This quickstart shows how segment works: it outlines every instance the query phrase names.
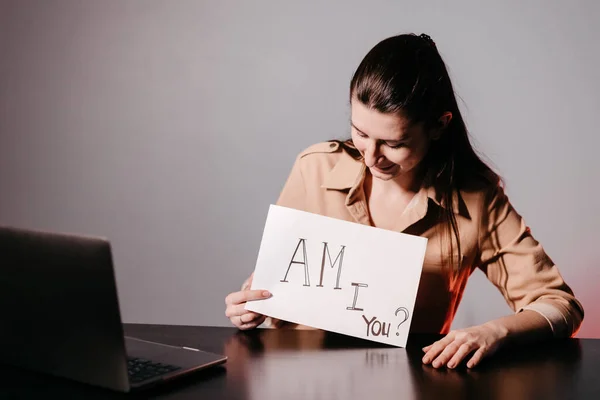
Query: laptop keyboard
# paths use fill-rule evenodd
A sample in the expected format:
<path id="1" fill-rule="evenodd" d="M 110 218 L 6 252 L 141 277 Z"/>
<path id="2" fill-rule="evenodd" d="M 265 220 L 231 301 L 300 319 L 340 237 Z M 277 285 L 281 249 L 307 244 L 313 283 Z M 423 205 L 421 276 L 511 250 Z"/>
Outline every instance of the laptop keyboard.
<path id="1" fill-rule="evenodd" d="M 181 367 L 160 363 L 156 363 L 146 359 L 140 358 L 128 358 L 128 373 L 131 383 L 137 383 L 161 375 L 178 370 Z"/>

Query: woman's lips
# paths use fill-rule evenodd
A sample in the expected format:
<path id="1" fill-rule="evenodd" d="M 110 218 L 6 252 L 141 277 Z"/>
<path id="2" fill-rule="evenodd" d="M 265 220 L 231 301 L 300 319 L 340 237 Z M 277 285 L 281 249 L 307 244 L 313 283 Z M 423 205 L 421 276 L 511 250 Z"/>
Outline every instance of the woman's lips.
<path id="1" fill-rule="evenodd" d="M 387 172 L 394 168 L 395 166 L 395 164 L 391 164 L 391 165 L 382 168 L 382 167 L 375 166 L 374 168 L 379 171 L 382 172 Z"/>

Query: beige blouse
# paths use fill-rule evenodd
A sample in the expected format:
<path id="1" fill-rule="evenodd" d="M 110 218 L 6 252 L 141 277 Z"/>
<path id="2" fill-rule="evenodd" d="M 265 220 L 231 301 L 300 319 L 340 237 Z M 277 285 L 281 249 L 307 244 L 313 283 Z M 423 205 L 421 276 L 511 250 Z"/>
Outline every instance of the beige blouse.
<path id="1" fill-rule="evenodd" d="M 411 326 L 411 332 L 444 333 L 449 331 L 469 277 L 475 268 L 480 268 L 503 295 L 511 309 L 517 313 L 526 309 L 538 312 L 547 319 L 556 337 L 572 337 L 580 327 L 584 313 L 582 306 L 562 277 L 559 271 L 542 247 L 532 236 L 522 217 L 515 211 L 501 187 L 488 185 L 472 190 L 462 190 L 454 196 L 453 205 L 443 204 L 434 188 L 422 188 L 401 215 L 396 216 L 400 232 L 429 238 Z M 362 184 L 368 171 L 363 161 L 353 159 L 335 142 L 326 142 L 311 146 L 298 156 L 277 203 L 282 206 L 367 225 L 372 225 Z M 437 207 L 452 207 L 456 215 L 461 241 L 461 254 L 457 254 L 456 246 L 452 255 L 441 247 L 440 235 L 446 235 L 438 218 Z M 460 266 L 458 272 L 452 272 L 445 266 L 451 255 Z M 282 326 L 288 323 L 268 318 L 267 325 Z"/>

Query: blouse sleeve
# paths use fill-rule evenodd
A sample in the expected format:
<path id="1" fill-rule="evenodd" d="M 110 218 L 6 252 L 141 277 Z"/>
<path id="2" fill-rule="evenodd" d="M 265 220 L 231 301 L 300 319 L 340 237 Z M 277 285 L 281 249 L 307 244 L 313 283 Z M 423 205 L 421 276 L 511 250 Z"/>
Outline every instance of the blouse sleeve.
<path id="1" fill-rule="evenodd" d="M 304 211 L 305 206 L 305 198 L 306 194 L 305 185 L 300 166 L 300 156 L 298 156 L 294 164 L 282 190 L 276 203 L 277 205 Z"/>
<path id="2" fill-rule="evenodd" d="M 553 332 L 555 337 L 570 337 L 576 334 L 583 320 L 584 312 L 581 303 L 575 298 L 572 290 L 565 282 L 557 267 L 546 253 L 540 243 L 534 239 L 523 218 L 515 211 L 501 187 L 497 186 L 487 194 L 482 211 L 482 222 L 479 235 L 480 257 L 479 267 L 483 270 L 489 280 L 499 289 L 509 305 L 517 313 L 527 309 L 537 312 L 546 318 Z"/>

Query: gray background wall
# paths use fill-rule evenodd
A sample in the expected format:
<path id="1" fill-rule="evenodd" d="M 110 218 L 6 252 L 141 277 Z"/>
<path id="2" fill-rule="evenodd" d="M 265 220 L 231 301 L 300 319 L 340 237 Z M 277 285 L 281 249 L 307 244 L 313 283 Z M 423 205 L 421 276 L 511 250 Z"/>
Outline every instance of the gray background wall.
<path id="1" fill-rule="evenodd" d="M 597 167 L 600 51 L 600 3 L 593 1 L 337 1 L 160 1 L 0 0 L 0 223 L 108 236 L 113 242 L 123 317 L 126 322 L 174 324 L 227 325 L 223 300 L 253 270 L 268 205 L 276 199 L 297 153 L 312 143 L 348 135 L 347 89 L 351 74 L 367 51 L 382 38 L 402 32 L 427 32 L 434 38 L 447 62 L 477 147 L 493 162 L 506 179 L 511 199 L 587 308 L 580 337 L 600 337 L 600 310 L 595 293 L 599 281 L 598 206 L 600 173 Z M 460 327 L 479 323 L 510 312 L 503 299 L 479 271 L 473 275 L 454 325 Z"/>

